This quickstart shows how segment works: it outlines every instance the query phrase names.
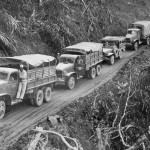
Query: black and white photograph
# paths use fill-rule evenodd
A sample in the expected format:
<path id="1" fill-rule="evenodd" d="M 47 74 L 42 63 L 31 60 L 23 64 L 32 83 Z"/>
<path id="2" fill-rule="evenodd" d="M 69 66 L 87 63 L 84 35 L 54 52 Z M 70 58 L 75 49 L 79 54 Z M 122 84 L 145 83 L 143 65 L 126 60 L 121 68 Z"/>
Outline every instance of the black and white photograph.
<path id="1" fill-rule="evenodd" d="M 150 150 L 150 0 L 0 0 L 0 150 Z"/>

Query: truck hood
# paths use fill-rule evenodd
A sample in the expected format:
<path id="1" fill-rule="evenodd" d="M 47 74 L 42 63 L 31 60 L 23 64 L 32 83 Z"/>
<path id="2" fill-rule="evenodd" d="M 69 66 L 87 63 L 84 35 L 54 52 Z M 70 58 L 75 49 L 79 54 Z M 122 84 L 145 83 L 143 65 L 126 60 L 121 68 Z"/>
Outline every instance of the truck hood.
<path id="1" fill-rule="evenodd" d="M 4 80 L 0 80 L 0 86 L 1 86 L 7 83 L 8 82 Z"/>
<path id="2" fill-rule="evenodd" d="M 70 63 L 64 64 L 66 63 L 60 63 L 56 66 L 56 70 L 59 70 L 68 72 L 73 71 L 74 67 L 74 64 Z"/>
<path id="3" fill-rule="evenodd" d="M 135 35 L 131 34 L 127 34 L 126 37 L 127 38 L 131 39 L 135 37 Z"/>
<path id="4" fill-rule="evenodd" d="M 106 54 L 112 52 L 112 49 L 110 48 L 103 48 L 103 52 Z"/>

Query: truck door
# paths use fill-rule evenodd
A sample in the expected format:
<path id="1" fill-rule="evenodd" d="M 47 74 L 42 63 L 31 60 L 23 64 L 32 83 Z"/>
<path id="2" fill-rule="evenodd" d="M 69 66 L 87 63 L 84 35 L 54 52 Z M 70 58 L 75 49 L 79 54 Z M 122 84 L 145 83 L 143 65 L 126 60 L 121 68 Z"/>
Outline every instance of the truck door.
<path id="1" fill-rule="evenodd" d="M 85 61 L 84 56 L 80 56 L 76 58 L 75 65 L 75 71 L 77 74 L 78 75 L 85 75 Z"/>
<path id="2" fill-rule="evenodd" d="M 141 35 L 142 36 L 141 30 L 140 29 L 137 33 L 137 38 L 140 42 L 141 39 Z"/>
<path id="3" fill-rule="evenodd" d="M 11 90 L 11 97 L 14 98 L 15 98 L 17 93 L 18 87 L 18 73 L 16 72 L 17 73 L 13 73 L 10 75 L 9 82 Z"/>

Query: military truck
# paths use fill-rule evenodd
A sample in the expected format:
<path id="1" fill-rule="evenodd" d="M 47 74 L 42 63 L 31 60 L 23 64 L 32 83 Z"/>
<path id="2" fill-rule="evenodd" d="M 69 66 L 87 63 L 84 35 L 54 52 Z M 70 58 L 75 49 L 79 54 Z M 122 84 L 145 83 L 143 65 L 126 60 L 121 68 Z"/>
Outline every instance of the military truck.
<path id="1" fill-rule="evenodd" d="M 126 48 L 125 43 L 125 37 L 121 36 L 107 36 L 101 39 L 101 43 L 104 45 L 103 49 L 103 53 L 105 60 L 108 60 L 111 65 L 114 64 L 116 58 L 117 58 L 121 59 L 122 57 L 123 50 L 124 52 Z"/>
<path id="2" fill-rule="evenodd" d="M 25 55 L 12 57 L 1 57 L 0 60 L 0 120 L 4 117 L 7 105 L 8 106 L 10 106 L 16 104 L 16 96 L 18 88 L 19 78 L 18 69 L 20 64 L 23 64 L 27 73 L 27 86 L 25 95 L 24 100 L 29 100 L 32 105 L 37 106 L 41 106 L 43 102 L 43 101 L 47 103 L 50 102 L 52 94 L 53 88 L 53 84 L 57 81 L 56 72 L 56 64 L 57 62 L 55 58 L 51 56 L 49 56 L 38 54 L 33 54 L 29 55 Z"/>
<path id="3" fill-rule="evenodd" d="M 84 76 L 88 77 L 88 78 L 92 79 L 99 75 L 101 71 L 101 63 L 104 59 L 103 58 L 103 44 L 99 43 L 89 42 L 82 42 L 71 46 L 69 46 L 67 47 L 62 50 L 62 54 L 59 59 L 59 63 L 56 68 L 56 72 L 58 80 L 58 82 L 63 82 L 68 88 L 72 90 L 75 86 L 76 80 Z"/>
<path id="4" fill-rule="evenodd" d="M 126 39 L 126 45 L 127 49 L 128 47 L 132 47 L 134 50 L 138 50 L 139 44 L 146 43 L 144 44 L 150 45 L 150 21 L 139 21 L 135 22 L 129 25 L 127 32 Z"/>

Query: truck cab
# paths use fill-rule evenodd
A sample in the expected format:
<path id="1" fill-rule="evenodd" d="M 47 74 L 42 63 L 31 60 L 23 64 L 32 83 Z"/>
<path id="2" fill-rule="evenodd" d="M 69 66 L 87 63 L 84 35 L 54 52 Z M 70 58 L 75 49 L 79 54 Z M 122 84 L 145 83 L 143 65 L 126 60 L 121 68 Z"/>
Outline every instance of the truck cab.
<path id="1" fill-rule="evenodd" d="M 65 82 L 66 84 L 69 88 L 69 89 L 73 89 L 75 84 L 75 80 L 76 80 L 83 76 L 85 72 L 84 65 L 85 62 L 84 61 L 82 56 L 81 55 L 71 54 L 62 54 L 59 59 L 59 63 L 56 68 L 56 72 L 58 79 L 58 81 Z M 67 82 L 69 79 L 69 83 Z"/>
<path id="2" fill-rule="evenodd" d="M 10 68 L 0 67 L 0 98 L 1 96 L 0 103 L 0 119 L 2 119 L 4 117 L 5 111 L 4 107 L 6 107 L 6 105 L 12 105 L 13 103 L 13 101 L 16 97 L 18 86 L 18 70 L 16 69 Z"/>
<path id="3" fill-rule="evenodd" d="M 141 30 L 136 28 L 131 28 L 127 30 L 126 41 L 126 46 L 129 47 L 129 46 L 134 48 L 134 50 L 137 50 L 138 49 L 138 45 L 142 43 L 141 40 Z"/>

